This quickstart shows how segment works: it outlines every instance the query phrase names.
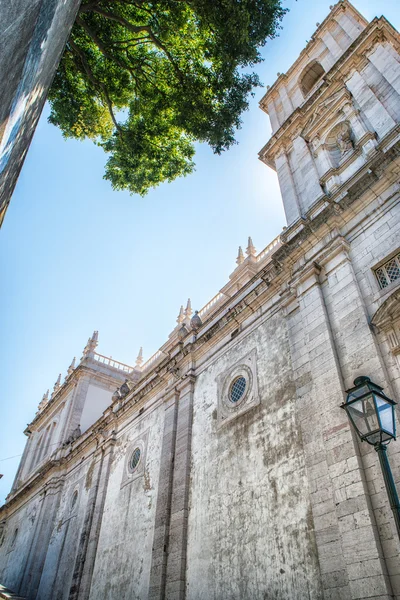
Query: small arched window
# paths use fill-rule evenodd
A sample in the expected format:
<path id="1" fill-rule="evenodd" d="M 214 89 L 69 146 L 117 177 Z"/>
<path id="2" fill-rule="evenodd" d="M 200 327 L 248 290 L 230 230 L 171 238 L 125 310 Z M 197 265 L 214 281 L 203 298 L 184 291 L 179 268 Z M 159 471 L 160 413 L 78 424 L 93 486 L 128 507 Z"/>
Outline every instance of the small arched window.
<path id="1" fill-rule="evenodd" d="M 16 542 L 18 534 L 18 529 L 17 527 L 14 531 L 13 536 L 11 542 L 11 549 L 15 547 Z"/>
<path id="2" fill-rule="evenodd" d="M 320 78 L 324 75 L 325 71 L 321 64 L 317 61 L 313 61 L 307 65 L 300 75 L 299 80 L 300 87 L 304 96 L 307 96 L 308 94 Z"/>

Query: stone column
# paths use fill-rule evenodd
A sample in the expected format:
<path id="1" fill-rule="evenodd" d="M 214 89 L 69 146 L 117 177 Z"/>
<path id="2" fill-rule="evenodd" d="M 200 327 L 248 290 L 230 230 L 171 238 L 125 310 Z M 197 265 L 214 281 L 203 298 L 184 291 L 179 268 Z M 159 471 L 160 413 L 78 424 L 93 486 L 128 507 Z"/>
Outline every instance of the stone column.
<path id="1" fill-rule="evenodd" d="M 71 586 L 69 593 L 69 600 L 87 600 L 89 597 L 92 577 L 95 561 L 108 484 L 115 443 L 115 439 L 113 435 L 96 451 L 93 461 L 94 470 L 93 473 L 93 479 L 94 483 L 90 490 L 84 519 L 79 541 L 78 546 Z"/>
<path id="2" fill-rule="evenodd" d="M 287 224 L 289 225 L 295 222 L 301 217 L 301 213 L 299 205 L 296 191 L 290 167 L 286 153 L 283 150 L 277 157 L 275 161 L 276 168 L 283 201 Z"/>
<path id="3" fill-rule="evenodd" d="M 307 471 L 311 490 L 311 502 L 321 576 L 325 600 L 345 599 L 349 600 L 373 598 L 381 600 L 390 600 L 392 592 L 386 572 L 373 515 L 370 507 L 360 455 L 346 416 L 339 406 L 345 396 L 341 372 L 320 282 L 320 268 L 314 264 L 304 271 L 293 284 L 297 296 L 288 305 L 286 311 L 297 398 L 297 415 L 302 434 Z"/>
<path id="4" fill-rule="evenodd" d="M 312 205 L 320 198 L 324 195 L 323 191 L 320 184 L 318 174 L 314 160 L 311 154 L 307 143 L 301 135 L 299 135 L 294 139 L 293 144 L 298 170 L 298 181 L 301 181 L 302 187 L 300 191 L 300 197 L 302 212 L 304 215 Z"/>
<path id="5" fill-rule="evenodd" d="M 164 402 L 165 411 L 163 436 L 157 502 L 155 520 L 154 538 L 152 552 L 152 561 L 150 575 L 150 584 L 148 600 L 164 600 L 165 596 L 167 561 L 167 556 L 169 533 L 171 502 L 176 435 L 177 418 L 178 410 L 178 395 L 175 389 L 166 394 Z"/>
<path id="6" fill-rule="evenodd" d="M 191 450 L 194 378 L 190 376 L 179 383 L 178 388 L 180 393 L 177 418 L 176 437 L 171 505 L 169 538 L 166 579 L 166 590 L 165 599 L 170 600 L 184 600 L 186 584 L 186 561 L 189 493 Z"/>
<path id="7" fill-rule="evenodd" d="M 346 86 L 352 94 L 371 125 L 374 131 L 376 131 L 379 137 L 383 137 L 396 125 L 395 122 L 378 99 L 359 72 L 356 71 L 346 83 Z"/>

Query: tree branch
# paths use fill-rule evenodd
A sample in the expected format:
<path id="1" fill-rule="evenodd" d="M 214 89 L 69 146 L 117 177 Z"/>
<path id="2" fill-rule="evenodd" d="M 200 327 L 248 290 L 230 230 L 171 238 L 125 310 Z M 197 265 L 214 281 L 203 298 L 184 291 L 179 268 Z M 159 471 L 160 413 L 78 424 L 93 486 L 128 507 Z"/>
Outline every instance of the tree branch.
<path id="1" fill-rule="evenodd" d="M 183 76 L 172 55 L 160 40 L 156 36 L 148 25 L 143 25 L 135 26 L 119 15 L 105 11 L 95 6 L 90 10 L 118 23 L 133 33 L 139 33 L 143 31 L 147 32 L 148 36 L 152 41 L 156 47 L 163 51 L 171 63 L 179 80 L 183 83 Z"/>
<path id="2" fill-rule="evenodd" d="M 111 100 L 106 89 L 105 85 L 96 78 L 87 61 L 85 56 L 70 38 L 69 43 L 73 51 L 77 54 L 87 75 L 89 79 L 95 87 L 99 87 L 103 92 L 109 113 L 116 129 L 120 132 L 121 128 L 117 121 L 113 112 Z"/>

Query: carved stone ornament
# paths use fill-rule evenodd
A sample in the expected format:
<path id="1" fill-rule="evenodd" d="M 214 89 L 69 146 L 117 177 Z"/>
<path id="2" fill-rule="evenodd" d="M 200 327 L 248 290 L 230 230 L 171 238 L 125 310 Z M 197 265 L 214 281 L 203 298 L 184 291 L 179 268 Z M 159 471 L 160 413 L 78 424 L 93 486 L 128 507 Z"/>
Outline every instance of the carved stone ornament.
<path id="1" fill-rule="evenodd" d="M 218 388 L 218 399 L 217 422 L 218 427 L 222 426 L 260 404 L 260 400 L 258 390 L 257 365 L 257 352 L 255 348 L 239 361 L 217 376 L 216 380 Z M 240 379 L 243 383 L 241 395 L 233 400 L 232 395 L 235 386 Z"/>
<path id="2" fill-rule="evenodd" d="M 191 325 L 192 330 L 197 331 L 203 324 L 203 323 L 200 316 L 199 315 L 197 310 L 196 310 L 194 315 L 191 319 L 190 325 Z"/>
<path id="3" fill-rule="evenodd" d="M 133 388 L 134 386 L 133 382 L 126 379 L 124 383 L 115 391 L 112 397 L 113 401 L 125 398 Z"/>
<path id="4" fill-rule="evenodd" d="M 342 155 L 351 150 L 353 150 L 354 146 L 352 138 L 352 134 L 350 126 L 347 122 L 343 122 L 338 129 L 336 136 L 336 141 Z"/>

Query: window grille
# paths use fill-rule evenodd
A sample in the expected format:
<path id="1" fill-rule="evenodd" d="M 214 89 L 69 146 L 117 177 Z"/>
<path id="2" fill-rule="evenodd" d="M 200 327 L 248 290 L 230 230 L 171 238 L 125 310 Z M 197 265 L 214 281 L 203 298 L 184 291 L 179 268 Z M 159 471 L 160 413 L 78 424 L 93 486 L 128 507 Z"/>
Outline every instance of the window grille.
<path id="1" fill-rule="evenodd" d="M 245 377 L 241 376 L 235 379 L 231 386 L 229 396 L 232 403 L 238 402 L 243 396 L 245 392 L 247 383 Z"/>
<path id="2" fill-rule="evenodd" d="M 397 255 L 393 257 L 381 266 L 375 270 L 375 273 L 379 284 L 382 289 L 386 287 L 392 283 L 400 278 L 400 252 Z"/>
<path id="3" fill-rule="evenodd" d="M 134 472 L 137 468 L 138 467 L 141 456 L 141 452 L 139 447 L 136 447 L 131 456 L 129 464 L 129 468 L 131 472 Z"/>

